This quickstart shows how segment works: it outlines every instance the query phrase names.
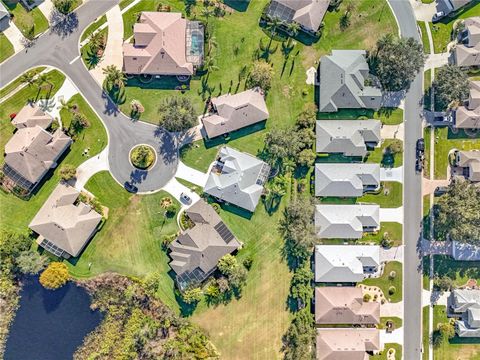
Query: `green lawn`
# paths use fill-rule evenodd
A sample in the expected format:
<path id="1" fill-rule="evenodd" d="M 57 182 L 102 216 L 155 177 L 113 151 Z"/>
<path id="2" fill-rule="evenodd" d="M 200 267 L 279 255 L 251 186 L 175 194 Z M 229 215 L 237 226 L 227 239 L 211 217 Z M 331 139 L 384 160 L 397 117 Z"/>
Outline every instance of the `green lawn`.
<path id="1" fill-rule="evenodd" d="M 399 167 L 403 165 L 403 153 L 392 155 L 386 155 L 385 150 L 393 141 L 393 139 L 386 139 L 382 141 L 381 146 L 377 147 L 372 151 L 370 151 L 366 159 L 366 162 L 371 163 L 379 163 L 383 166 L 388 167 Z"/>
<path id="2" fill-rule="evenodd" d="M 430 290 L 430 255 L 429 255 L 422 257 L 422 268 L 423 272 L 422 281 L 422 285 L 423 289 L 428 290 Z"/>
<path id="3" fill-rule="evenodd" d="M 430 168 L 431 164 L 430 159 L 430 147 L 432 127 L 425 127 L 424 130 L 425 151 L 424 154 L 424 175 L 426 178 L 430 178 Z"/>
<path id="4" fill-rule="evenodd" d="M 457 19 L 463 19 L 471 17 L 480 15 L 480 4 L 475 1 L 468 5 L 462 8 L 459 13 L 458 12 L 454 18 L 448 17 L 443 19 L 439 22 L 434 24 L 430 24 L 434 45 L 434 52 L 437 53 L 445 52 L 448 44 L 451 40 L 451 36 L 453 25 Z"/>
<path id="5" fill-rule="evenodd" d="M 434 359 L 457 360 L 455 359 L 470 360 L 478 360 L 480 356 L 480 340 L 473 338 L 463 338 L 455 337 L 451 340 L 446 339 L 436 348 L 434 348 Z M 433 329 L 436 329 L 439 323 L 445 323 L 449 321 L 446 314 L 446 306 L 442 305 L 435 305 L 433 311 Z"/>
<path id="6" fill-rule="evenodd" d="M 28 224 L 50 194 L 59 181 L 58 168 L 47 175 L 40 187 L 28 201 L 21 200 L 13 195 L 0 192 L 0 228 L 24 232 L 27 228 Z M 75 166 L 79 165 L 90 157 L 95 155 L 107 144 L 106 133 L 99 119 L 93 112 L 85 102 L 76 95 L 75 97 L 79 107 L 80 111 L 86 114 L 91 126 L 85 130 L 72 145 L 70 149 L 64 157 L 60 164 L 71 164 Z M 24 105 L 27 99 L 35 97 L 37 92 L 35 87 L 27 87 L 18 92 L 0 106 L 1 131 L 0 144 L 2 148 L 9 139 L 13 131 L 13 127 L 10 123 L 8 114 L 19 111 Z M 54 69 L 51 82 L 55 84 L 55 92 L 60 87 L 64 80 L 64 76 Z M 81 154 L 86 147 L 90 147 L 90 151 L 88 156 L 82 156 Z M 44 97 L 45 93 L 41 92 L 40 97 Z"/>
<path id="7" fill-rule="evenodd" d="M 449 128 L 445 127 L 442 128 L 436 127 L 434 132 L 435 140 L 435 144 L 434 173 L 435 179 L 447 179 L 448 152 L 453 149 L 466 150 L 473 150 L 475 149 L 480 150 L 480 133 L 474 138 L 469 138 L 462 130 L 457 134 L 453 134 Z"/>
<path id="8" fill-rule="evenodd" d="M 455 285 L 459 287 L 465 285 L 470 278 L 474 279 L 480 282 L 480 261 L 456 261 L 452 258 L 448 256 L 438 255 L 434 255 L 434 272 L 435 276 L 446 276 L 454 280 Z"/>
<path id="9" fill-rule="evenodd" d="M 423 236 L 426 239 L 430 239 L 430 211 L 431 207 L 430 200 L 430 195 L 424 195 L 423 198 L 423 218 L 422 222 Z"/>
<path id="10" fill-rule="evenodd" d="M 385 232 L 389 234 L 391 240 L 393 240 L 393 246 L 398 246 L 402 245 L 402 224 L 394 222 L 382 222 L 381 227 L 379 231 L 373 234 L 368 234 L 363 236 L 360 242 L 374 242 L 380 244 L 381 241 Z"/>
<path id="11" fill-rule="evenodd" d="M 42 33 L 47 30 L 49 26 L 48 21 L 39 8 L 37 7 L 30 11 L 28 11 L 16 0 L 2 0 L 5 5 L 8 9 L 13 15 L 13 21 L 26 38 L 30 38 L 31 37 L 29 33 L 32 25 L 34 26 L 33 36 L 37 36 L 38 34 Z"/>
<path id="12" fill-rule="evenodd" d="M 392 321 L 394 325 L 394 328 L 397 329 L 401 328 L 403 325 L 403 321 L 401 318 L 395 317 L 381 317 L 380 322 L 380 323 L 378 326 L 379 329 L 386 329 L 388 320 L 389 321 Z"/>
<path id="13" fill-rule="evenodd" d="M 375 119 L 380 120 L 383 124 L 388 125 L 397 125 L 403 122 L 403 110 L 399 108 L 382 108 L 376 111 L 369 109 L 340 109 L 339 111 L 332 113 L 327 113 L 317 112 L 317 119 L 349 120 L 352 119 Z"/>
<path id="14" fill-rule="evenodd" d="M 15 89 L 22 84 L 21 77 L 22 76 L 20 76 L 16 78 L 16 79 L 0 90 L 0 98 L 4 97 Z M 39 73 L 44 70 L 45 70 L 45 67 L 39 67 L 29 70 L 35 75 Z"/>
<path id="15" fill-rule="evenodd" d="M 380 287 L 383 292 L 385 296 L 390 302 L 394 303 L 398 302 L 402 300 L 402 263 L 395 261 L 389 261 L 385 266 L 384 272 L 380 278 L 374 278 L 366 279 L 361 283 L 368 286 L 376 286 Z M 388 289 L 389 290 L 390 286 L 393 286 L 397 289 L 393 295 L 389 295 Z M 395 271 L 397 276 L 392 280 L 389 279 L 389 275 L 391 271 Z"/>
<path id="16" fill-rule="evenodd" d="M 81 39 L 81 41 L 83 41 L 88 38 L 91 34 L 107 21 L 106 16 L 107 15 L 104 15 L 101 17 L 96 21 L 91 24 L 86 28 L 82 34 Z"/>
<path id="17" fill-rule="evenodd" d="M 432 110 L 431 86 L 432 78 L 432 71 L 433 70 L 429 69 L 424 72 L 424 109 L 428 110 Z"/>
<path id="18" fill-rule="evenodd" d="M 422 336 L 423 342 L 422 340 L 423 345 L 422 360 L 428 360 L 429 358 L 429 345 L 430 341 L 429 326 L 429 306 L 424 306 L 422 310 Z"/>
<path id="19" fill-rule="evenodd" d="M 430 54 L 430 44 L 429 42 L 427 30 L 424 21 L 417 21 L 417 24 L 421 31 L 421 35 L 423 47 L 424 49 L 424 53 L 429 54 Z"/>
<path id="20" fill-rule="evenodd" d="M 370 360 L 384 360 L 391 359 L 387 356 L 390 348 L 393 348 L 395 351 L 395 360 L 401 360 L 402 358 L 402 347 L 400 344 L 394 343 L 388 343 L 384 344 L 384 350 L 380 352 L 380 353 L 376 355 L 370 356 Z"/>
<path id="21" fill-rule="evenodd" d="M 14 50 L 13 46 L 6 36 L 5 36 L 3 32 L 0 32 L 0 63 L 4 61 L 12 55 L 14 54 Z"/>
<path id="22" fill-rule="evenodd" d="M 121 10 L 122 10 L 134 1 L 135 0 L 122 0 L 119 5 Z"/>
<path id="23" fill-rule="evenodd" d="M 82 60 L 88 69 L 92 69 L 99 65 L 101 66 L 101 62 L 102 58 L 99 58 L 96 53 L 94 53 L 91 49 L 91 44 L 89 41 L 88 43 L 84 45 L 81 49 L 81 54 Z M 101 35 L 102 33 L 107 39 L 108 35 L 108 27 L 105 28 L 100 31 Z"/>

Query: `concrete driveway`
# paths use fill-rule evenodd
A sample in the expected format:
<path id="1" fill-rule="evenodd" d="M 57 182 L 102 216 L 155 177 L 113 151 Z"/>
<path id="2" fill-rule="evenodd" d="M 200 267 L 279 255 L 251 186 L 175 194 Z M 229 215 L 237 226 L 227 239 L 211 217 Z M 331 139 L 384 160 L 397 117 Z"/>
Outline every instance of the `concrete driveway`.
<path id="1" fill-rule="evenodd" d="M 383 262 L 396 261 L 403 262 L 404 249 L 404 245 L 400 245 L 402 246 L 387 248 L 389 249 L 381 248 L 380 249 L 380 261 Z"/>
<path id="2" fill-rule="evenodd" d="M 403 181 L 403 166 L 399 167 L 393 168 L 381 168 L 380 171 L 380 180 L 383 181 L 393 181 L 402 183 Z"/>
<path id="3" fill-rule="evenodd" d="M 187 166 L 183 162 L 179 161 L 177 170 L 175 176 L 182 179 L 190 182 L 203 188 L 205 185 L 208 177 L 208 173 L 202 173 L 202 172 Z"/>
<path id="4" fill-rule="evenodd" d="M 379 216 L 380 218 L 380 222 L 394 222 L 403 223 L 403 207 L 399 207 L 397 208 L 380 208 L 380 212 Z"/>
<path id="5" fill-rule="evenodd" d="M 387 333 L 385 329 L 381 330 L 380 331 L 380 340 L 381 344 L 393 343 L 397 343 L 398 344 L 403 345 L 403 329 L 399 328 L 390 333 Z M 385 348 L 386 351 L 388 351 L 388 348 Z"/>

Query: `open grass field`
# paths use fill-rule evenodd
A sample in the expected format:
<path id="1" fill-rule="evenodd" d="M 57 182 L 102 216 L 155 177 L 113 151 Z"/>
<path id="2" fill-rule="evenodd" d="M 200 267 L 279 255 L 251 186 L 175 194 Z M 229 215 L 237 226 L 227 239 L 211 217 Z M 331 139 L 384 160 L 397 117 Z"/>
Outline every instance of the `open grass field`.
<path id="1" fill-rule="evenodd" d="M 5 36 L 3 32 L 0 32 L 0 63 L 2 62 L 14 54 L 14 50 L 13 46 L 6 36 Z"/>
<path id="2" fill-rule="evenodd" d="M 434 274 L 439 277 L 446 276 L 454 280 L 455 286 L 459 287 L 465 285 L 470 278 L 476 280 L 480 282 L 480 261 L 456 261 L 449 256 L 438 255 L 434 255 Z"/>
<path id="3" fill-rule="evenodd" d="M 26 38 L 32 38 L 32 35 L 35 36 L 47 30 L 49 26 L 47 18 L 43 14 L 39 8 L 37 7 L 30 11 L 27 11 L 21 4 L 18 0 L 3 0 L 3 2 L 8 9 L 13 15 L 13 21 Z M 33 34 L 30 34 L 30 30 L 33 25 Z"/>
<path id="4" fill-rule="evenodd" d="M 429 328 L 429 306 L 424 306 L 422 309 L 422 343 L 423 345 L 422 360 L 428 360 L 429 358 L 429 345 L 430 341 Z"/>
<path id="5" fill-rule="evenodd" d="M 463 19 L 471 17 L 480 15 L 480 5 L 477 1 L 473 1 L 468 5 L 464 7 L 453 17 L 447 17 L 443 19 L 439 22 L 434 24 L 429 23 L 431 29 L 434 45 L 434 52 L 437 53 L 446 52 L 448 43 L 451 41 L 453 27 L 454 23 L 459 19 Z"/>
<path id="6" fill-rule="evenodd" d="M 480 150 L 480 134 L 479 132 L 475 138 L 469 138 L 462 130 L 457 134 L 452 133 L 450 129 L 446 127 L 441 128 L 436 126 L 434 133 L 435 139 L 435 146 L 434 173 L 435 179 L 447 179 L 448 154 L 451 149 L 465 150 Z"/>
<path id="7" fill-rule="evenodd" d="M 339 111 L 332 113 L 327 113 L 317 112 L 317 119 L 347 120 L 352 119 L 375 119 L 380 120 L 383 124 L 388 125 L 397 125 L 403 122 L 403 110 L 399 108 L 382 108 L 377 111 L 370 109 L 340 109 Z"/>
<path id="8" fill-rule="evenodd" d="M 436 348 L 434 348 L 434 359 L 437 360 L 476 360 L 480 358 L 480 343 L 479 339 L 471 338 L 459 338 L 457 336 L 450 340 L 446 339 Z M 446 307 L 443 305 L 435 305 L 433 311 L 433 329 L 436 329 L 439 323 L 445 323 L 449 321 L 446 314 Z"/>
<path id="9" fill-rule="evenodd" d="M 429 54 L 430 54 L 430 45 L 428 37 L 428 35 L 425 23 L 424 21 L 417 21 L 417 24 L 420 29 L 421 33 L 422 42 L 424 50 L 424 53 Z"/>
<path id="10" fill-rule="evenodd" d="M 395 355 L 394 359 L 396 360 L 401 360 L 402 358 L 402 347 L 400 344 L 394 343 L 388 343 L 384 344 L 384 350 L 380 353 L 376 355 L 370 356 L 370 360 L 385 360 L 392 359 L 394 358 L 388 357 L 388 353 L 389 349 L 393 348 L 395 351 Z"/>
<path id="11" fill-rule="evenodd" d="M 381 277 L 377 278 L 372 278 L 366 279 L 361 283 L 368 286 L 376 286 L 380 287 L 384 294 L 386 299 L 393 303 L 398 302 L 402 300 L 402 263 L 395 261 L 391 261 L 386 264 L 383 273 Z M 396 288 L 394 295 L 389 295 L 388 289 L 392 286 Z M 389 279 L 389 275 L 391 271 L 395 271 L 397 276 L 392 280 Z"/>

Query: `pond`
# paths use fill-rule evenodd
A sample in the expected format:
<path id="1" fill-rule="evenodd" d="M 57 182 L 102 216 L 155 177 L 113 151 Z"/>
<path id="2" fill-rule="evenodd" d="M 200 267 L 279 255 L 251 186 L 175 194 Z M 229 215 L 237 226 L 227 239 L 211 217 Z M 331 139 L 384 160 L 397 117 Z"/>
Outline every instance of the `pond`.
<path id="1" fill-rule="evenodd" d="M 5 360 L 49 360 L 72 359 L 73 353 L 82 343 L 84 337 L 98 326 L 102 319 L 102 313 L 90 310 L 90 297 L 84 289 L 70 282 L 62 288 L 54 291 L 44 289 L 40 284 L 37 276 L 24 278 L 24 285 L 21 291 L 20 307 L 12 324 L 6 346 Z"/>

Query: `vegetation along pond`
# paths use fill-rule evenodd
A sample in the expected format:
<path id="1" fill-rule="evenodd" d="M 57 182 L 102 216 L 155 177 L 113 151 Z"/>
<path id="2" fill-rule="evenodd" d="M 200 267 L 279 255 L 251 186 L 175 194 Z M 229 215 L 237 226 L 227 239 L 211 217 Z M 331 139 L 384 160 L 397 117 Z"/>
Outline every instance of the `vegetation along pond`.
<path id="1" fill-rule="evenodd" d="M 70 282 L 58 290 L 47 290 L 41 286 L 38 280 L 38 276 L 25 277 L 21 293 L 20 305 L 10 330 L 10 334 L 6 345 L 5 360 L 48 360 L 71 359 L 75 351 L 82 343 L 84 337 L 98 326 L 103 318 L 101 312 L 90 310 L 90 297 L 84 289 Z"/>

